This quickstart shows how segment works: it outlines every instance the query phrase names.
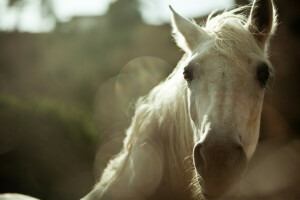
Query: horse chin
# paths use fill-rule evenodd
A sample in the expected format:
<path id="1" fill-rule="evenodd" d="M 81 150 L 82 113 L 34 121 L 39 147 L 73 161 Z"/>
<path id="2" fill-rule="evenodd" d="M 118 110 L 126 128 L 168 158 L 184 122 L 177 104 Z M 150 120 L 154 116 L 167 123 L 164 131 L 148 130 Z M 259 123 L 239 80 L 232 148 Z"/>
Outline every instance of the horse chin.
<path id="1" fill-rule="evenodd" d="M 205 193 L 203 193 L 203 197 L 207 200 L 217 200 L 221 198 L 221 196 L 216 195 L 212 195 Z"/>
<path id="2" fill-rule="evenodd" d="M 206 189 L 202 189 L 202 193 L 203 197 L 205 197 L 206 200 L 215 200 L 222 199 L 220 198 L 226 196 L 226 191 L 216 191 L 216 188 L 215 188 L 212 190 L 211 190 L 207 188 Z"/>
<path id="3" fill-rule="evenodd" d="M 232 193 L 227 192 L 213 193 L 207 192 L 204 190 L 203 189 L 202 195 L 205 199 L 206 200 L 230 200 L 228 199 L 232 200 L 234 195 L 230 194 Z"/>
<path id="4" fill-rule="evenodd" d="M 235 195 L 212 195 L 204 193 L 202 194 L 205 200 L 230 200 L 237 199 L 233 196 Z"/>
<path id="5" fill-rule="evenodd" d="M 215 184 L 204 181 L 206 180 L 201 179 L 200 181 L 199 179 L 199 184 L 201 187 L 201 192 L 203 196 L 206 200 L 214 200 L 227 199 L 233 195 L 236 191 L 236 182 L 230 182 L 232 183 L 225 182 L 222 184 Z M 232 198 L 229 198 L 230 199 Z"/>

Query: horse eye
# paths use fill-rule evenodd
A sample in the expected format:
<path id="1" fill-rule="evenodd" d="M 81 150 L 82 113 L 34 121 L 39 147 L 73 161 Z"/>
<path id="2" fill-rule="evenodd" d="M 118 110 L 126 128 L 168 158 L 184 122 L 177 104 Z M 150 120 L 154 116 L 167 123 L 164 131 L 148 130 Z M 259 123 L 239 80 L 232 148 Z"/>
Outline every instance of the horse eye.
<path id="1" fill-rule="evenodd" d="M 257 77 L 262 87 L 265 87 L 269 78 L 270 74 L 269 72 L 269 68 L 266 64 L 262 64 L 257 70 Z"/>
<path id="2" fill-rule="evenodd" d="M 184 79 L 187 81 L 191 81 L 193 79 L 193 75 L 191 70 L 187 69 L 184 69 L 183 76 L 184 74 Z"/>

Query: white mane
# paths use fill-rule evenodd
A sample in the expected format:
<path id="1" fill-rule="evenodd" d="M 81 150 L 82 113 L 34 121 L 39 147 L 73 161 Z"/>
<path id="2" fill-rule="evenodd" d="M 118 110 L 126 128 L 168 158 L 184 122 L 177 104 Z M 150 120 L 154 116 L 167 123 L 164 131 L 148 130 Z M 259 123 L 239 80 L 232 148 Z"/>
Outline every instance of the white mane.
<path id="1" fill-rule="evenodd" d="M 127 137 L 124 144 L 127 149 L 130 150 L 135 140 L 149 128 L 144 126 L 157 126 L 158 133 L 162 134 L 162 138 L 169 141 L 163 141 L 168 144 L 172 144 L 170 151 L 172 158 L 176 160 L 185 158 L 185 156 L 191 154 L 193 139 L 192 128 L 189 120 L 189 115 L 187 105 L 187 97 L 186 93 L 187 91 L 186 84 L 182 76 L 182 70 L 184 62 L 186 56 L 184 56 L 172 73 L 169 76 L 166 80 L 157 86 L 146 96 L 141 98 L 137 101 L 135 114 L 130 127 L 127 131 Z M 158 124 L 154 123 L 158 122 Z"/>

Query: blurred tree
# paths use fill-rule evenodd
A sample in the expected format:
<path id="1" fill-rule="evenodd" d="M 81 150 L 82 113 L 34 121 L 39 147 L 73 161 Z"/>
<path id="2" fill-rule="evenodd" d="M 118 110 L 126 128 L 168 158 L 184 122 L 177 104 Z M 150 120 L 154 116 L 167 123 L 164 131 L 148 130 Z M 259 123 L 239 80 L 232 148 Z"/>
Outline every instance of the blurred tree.
<path id="1" fill-rule="evenodd" d="M 54 10 L 53 1 L 54 0 L 41 0 L 41 14 L 45 17 L 51 17 L 57 20 L 56 15 Z"/>
<path id="2" fill-rule="evenodd" d="M 141 21 L 141 15 L 139 9 L 139 1 L 137 0 L 118 0 L 118 1 L 111 3 L 109 8 L 108 15 L 109 22 L 112 26 L 114 28 L 118 28 L 118 29 L 127 27 L 128 28 L 129 28 Z"/>
<path id="3" fill-rule="evenodd" d="M 248 0 L 235 0 L 235 4 L 238 5 L 245 5 L 250 3 L 250 1 Z"/>
<path id="4" fill-rule="evenodd" d="M 43 19 L 47 19 L 51 18 L 56 21 L 57 21 L 57 19 L 54 11 L 53 0 L 40 0 L 39 3 L 39 7 L 40 5 L 39 11 Z M 8 5 L 8 9 L 16 9 L 18 10 L 14 29 L 17 30 L 18 27 L 21 20 L 21 14 L 23 9 L 29 4 L 33 3 L 32 1 L 24 0 L 8 0 L 7 7 Z"/>
<path id="5" fill-rule="evenodd" d="M 54 10 L 53 8 L 53 4 L 52 0 L 40 0 L 41 10 L 40 8 L 41 13 L 45 16 L 55 16 Z M 8 0 L 8 7 L 13 8 L 11 7 L 15 7 L 21 10 L 22 9 L 23 9 L 25 5 L 30 3 L 30 1 L 26 0 Z"/>
<path id="6" fill-rule="evenodd" d="M 8 1 L 7 5 L 9 9 L 14 9 L 15 7 L 18 11 L 19 9 L 19 12 L 16 12 L 16 20 L 14 26 L 14 28 L 12 29 L 17 30 L 18 27 L 21 20 L 20 10 L 22 10 L 25 4 L 25 1 L 23 0 L 8 0 Z"/>

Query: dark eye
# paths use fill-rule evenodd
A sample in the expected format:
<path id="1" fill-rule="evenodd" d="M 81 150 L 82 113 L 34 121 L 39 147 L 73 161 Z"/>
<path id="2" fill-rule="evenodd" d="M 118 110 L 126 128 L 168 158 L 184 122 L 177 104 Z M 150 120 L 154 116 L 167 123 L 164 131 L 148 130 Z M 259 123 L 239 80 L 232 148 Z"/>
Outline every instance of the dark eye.
<path id="1" fill-rule="evenodd" d="M 257 78 L 259 81 L 261 86 L 264 87 L 266 86 L 268 80 L 270 75 L 269 68 L 267 65 L 268 64 L 262 64 L 262 65 L 258 67 L 257 72 Z"/>
<path id="2" fill-rule="evenodd" d="M 183 74 L 185 80 L 187 81 L 191 81 L 193 78 L 193 74 L 191 70 L 186 68 L 185 67 Z"/>

